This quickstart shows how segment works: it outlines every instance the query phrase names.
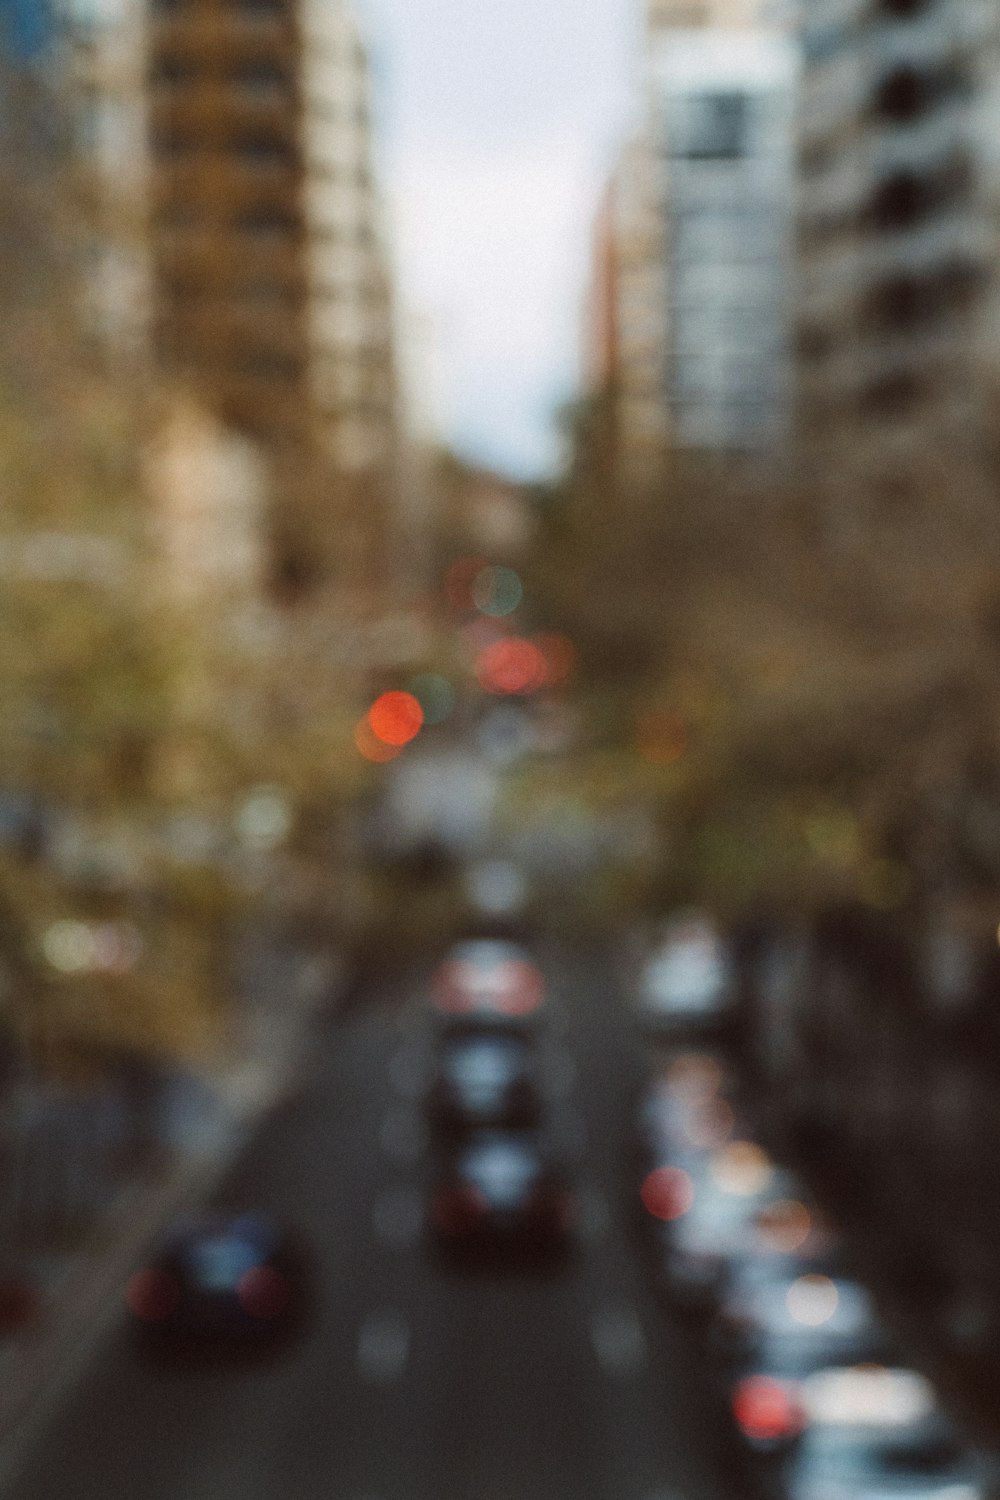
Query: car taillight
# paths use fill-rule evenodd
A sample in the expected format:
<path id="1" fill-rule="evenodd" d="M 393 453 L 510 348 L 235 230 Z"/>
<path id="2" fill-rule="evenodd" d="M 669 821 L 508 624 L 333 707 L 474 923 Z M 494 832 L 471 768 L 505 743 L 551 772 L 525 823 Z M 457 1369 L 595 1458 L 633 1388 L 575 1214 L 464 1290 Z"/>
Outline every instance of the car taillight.
<path id="1" fill-rule="evenodd" d="M 137 1271 L 128 1282 L 125 1295 L 127 1305 L 132 1313 L 142 1321 L 152 1323 L 164 1321 L 176 1310 L 180 1300 L 180 1287 L 175 1277 L 163 1269 L 154 1267 Z"/>
<path id="2" fill-rule="evenodd" d="M 675 1221 L 683 1217 L 693 1205 L 696 1194 L 695 1186 L 690 1174 L 678 1167 L 667 1165 L 656 1168 L 647 1174 L 640 1187 L 640 1197 L 644 1207 L 650 1216 L 667 1223 Z"/>
<path id="3" fill-rule="evenodd" d="M 442 1188 L 432 1199 L 432 1215 L 436 1226 L 444 1232 L 459 1232 L 472 1226 L 488 1206 L 485 1198 L 479 1190 L 469 1185 L 460 1185 Z"/>
<path id="4" fill-rule="evenodd" d="M 244 1310 L 257 1319 L 268 1320 L 278 1317 L 287 1308 L 291 1294 L 291 1288 L 287 1278 L 280 1271 L 265 1265 L 258 1265 L 248 1270 L 241 1276 L 237 1285 L 237 1297 Z"/>
<path id="5" fill-rule="evenodd" d="M 805 1413 L 794 1388 L 783 1382 L 768 1376 L 751 1376 L 739 1382 L 733 1393 L 732 1410 L 740 1429 L 747 1438 L 761 1442 L 777 1442 L 791 1439 L 800 1433 L 805 1423 Z"/>
<path id="6" fill-rule="evenodd" d="M 505 1014 L 512 1016 L 527 1016 L 540 1008 L 545 996 L 545 982 L 539 971 L 531 964 L 521 961 L 511 961 L 498 966 L 496 973 L 499 982 L 496 1008 Z"/>

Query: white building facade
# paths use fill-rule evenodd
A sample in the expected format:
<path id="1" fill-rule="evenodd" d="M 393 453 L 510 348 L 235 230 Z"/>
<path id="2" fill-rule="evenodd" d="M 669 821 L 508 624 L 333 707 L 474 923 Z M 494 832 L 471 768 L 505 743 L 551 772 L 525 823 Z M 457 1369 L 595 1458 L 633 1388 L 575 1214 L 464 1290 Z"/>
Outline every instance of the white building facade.
<path id="1" fill-rule="evenodd" d="M 735 451 L 770 449 L 786 435 L 791 417 L 791 281 L 793 268 L 794 118 L 797 54 L 791 39 L 777 32 L 696 29 L 660 32 L 651 59 L 652 118 L 662 166 L 663 280 L 665 342 L 663 380 L 669 439 L 674 446 Z"/>

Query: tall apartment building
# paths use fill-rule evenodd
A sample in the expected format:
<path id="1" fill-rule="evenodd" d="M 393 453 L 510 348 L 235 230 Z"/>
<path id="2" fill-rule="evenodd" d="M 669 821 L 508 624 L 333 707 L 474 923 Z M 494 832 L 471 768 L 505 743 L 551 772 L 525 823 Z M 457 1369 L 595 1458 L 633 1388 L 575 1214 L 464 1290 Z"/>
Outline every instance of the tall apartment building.
<path id="1" fill-rule="evenodd" d="M 784 36 L 755 30 L 666 32 L 659 40 L 653 56 L 654 101 L 664 152 L 666 339 L 665 390 L 673 444 L 736 452 L 772 448 L 785 436 L 791 409 L 789 289 L 792 269 L 793 119 L 795 60 L 792 45 Z"/>
<path id="2" fill-rule="evenodd" d="M 653 471 L 666 449 L 677 446 L 731 452 L 765 448 L 783 436 L 790 407 L 787 289 L 792 265 L 793 115 L 796 57 L 781 10 L 754 0 L 650 0 L 647 10 L 643 129 L 624 151 L 610 188 L 611 230 L 599 240 L 589 321 L 596 328 L 597 289 L 612 285 L 614 354 L 603 353 L 613 367 L 612 389 L 622 469 L 639 477 Z"/>
<path id="3" fill-rule="evenodd" d="M 160 369 L 191 387 L 223 422 L 258 442 L 270 462 L 280 500 L 273 519 L 276 574 L 291 592 L 316 578 L 366 579 L 385 545 L 387 494 L 396 460 L 396 412 L 391 296 L 373 171 L 368 62 L 348 0 L 117 0 L 110 18 L 75 19 L 74 65 L 84 128 L 105 192 L 104 211 L 117 222 L 103 238 L 97 284 L 107 326 L 126 315 L 134 338 L 143 336 Z"/>
<path id="4" fill-rule="evenodd" d="M 804 0 L 801 13 L 804 63 L 799 129 L 799 284 L 797 332 L 802 437 L 820 449 L 833 444 L 873 495 L 903 492 L 918 472 L 929 440 L 939 447 L 963 443 L 991 417 L 985 404 L 1000 349 L 1000 305 L 996 269 L 1000 243 L 1000 14 L 991 0 L 853 0 L 833 8 L 823 0 Z"/>

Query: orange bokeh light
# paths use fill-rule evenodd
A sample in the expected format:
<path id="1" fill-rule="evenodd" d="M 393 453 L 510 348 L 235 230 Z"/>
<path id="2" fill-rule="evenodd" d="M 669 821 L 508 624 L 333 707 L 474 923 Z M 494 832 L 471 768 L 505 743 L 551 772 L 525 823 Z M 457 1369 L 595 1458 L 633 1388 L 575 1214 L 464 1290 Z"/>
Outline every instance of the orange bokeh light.
<path id="1" fill-rule="evenodd" d="M 359 721 L 354 730 L 354 738 L 357 749 L 364 758 L 376 764 L 384 764 L 395 760 L 401 752 L 399 747 L 388 745 L 376 737 L 366 716 Z"/>
<path id="2" fill-rule="evenodd" d="M 424 714 L 418 699 L 411 693 L 395 691 L 382 694 L 371 707 L 367 716 L 368 722 L 376 738 L 388 746 L 402 747 L 415 738 L 423 726 Z"/>
<path id="3" fill-rule="evenodd" d="M 485 691 L 498 695 L 530 695 L 545 686 L 548 680 L 548 668 L 545 656 L 536 645 L 522 638 L 512 637 L 496 642 L 481 652 L 476 663 L 476 674 L 480 685 Z"/>

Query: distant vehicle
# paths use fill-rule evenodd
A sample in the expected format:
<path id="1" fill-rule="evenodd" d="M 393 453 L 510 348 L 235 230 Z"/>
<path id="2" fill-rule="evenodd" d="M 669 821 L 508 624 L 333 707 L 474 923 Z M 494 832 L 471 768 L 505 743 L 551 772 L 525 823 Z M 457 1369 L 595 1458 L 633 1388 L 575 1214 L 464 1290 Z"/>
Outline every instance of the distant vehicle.
<path id="1" fill-rule="evenodd" d="M 667 1296 L 679 1308 L 701 1316 L 708 1316 L 718 1304 L 734 1266 L 770 1252 L 767 1236 L 761 1233 L 760 1220 L 780 1204 L 799 1206 L 799 1187 L 791 1174 L 778 1168 L 765 1151 L 749 1138 L 733 1141 L 698 1162 L 681 1167 L 667 1164 L 645 1175 L 639 1191 L 652 1228 L 655 1271 Z"/>
<path id="2" fill-rule="evenodd" d="M 498 939 L 482 938 L 461 943 L 451 950 L 434 974 L 431 985 L 433 1008 L 442 1017 L 494 1016 L 516 1025 L 531 1020 L 543 1006 L 546 988 L 543 976 L 528 952 L 517 944 Z"/>
<path id="3" fill-rule="evenodd" d="M 720 931 L 710 917 L 698 911 L 679 913 L 668 922 L 662 938 L 641 968 L 637 1005 L 639 1016 L 646 1029 L 666 1040 L 723 1040 L 735 1022 L 735 988 L 733 967 Z"/>
<path id="4" fill-rule="evenodd" d="M 459 1145 L 444 1163 L 431 1193 L 429 1211 L 431 1235 L 440 1250 L 454 1259 L 486 1255 L 506 1260 L 536 1259 L 551 1262 L 560 1260 L 570 1251 L 575 1210 L 574 1197 L 560 1171 L 548 1159 L 537 1134 L 529 1131 L 482 1131 Z"/>
<path id="5" fill-rule="evenodd" d="M 537 1084 L 537 1066 L 533 1047 L 522 1035 L 481 1025 L 447 1033 L 440 1043 L 436 1073 L 427 1097 L 426 1108 L 430 1126 L 439 1136 L 452 1137 L 483 1127 L 517 1128 L 538 1126 L 542 1116 L 542 1103 Z"/>
<path id="6" fill-rule="evenodd" d="M 723 1296 L 710 1333 L 712 1350 L 730 1373 L 755 1373 L 797 1378 L 825 1365 L 886 1359 L 890 1354 L 890 1336 L 879 1320 L 870 1294 L 855 1282 L 805 1268 L 789 1275 L 788 1270 L 756 1261 L 735 1269 Z"/>
<path id="7" fill-rule="evenodd" d="M 801 1434 L 790 1450 L 774 1492 L 784 1500 L 932 1500 L 986 1500 L 988 1492 L 980 1460 L 966 1445 L 939 1408 L 932 1388 L 923 1376 L 904 1368 L 863 1365 L 851 1367 L 834 1367 L 815 1372 L 800 1383 L 798 1396 L 803 1422 Z"/>
<path id="8" fill-rule="evenodd" d="M 140 1348 L 149 1353 L 223 1353 L 240 1349 L 272 1347 L 298 1330 L 306 1307 L 306 1276 L 302 1252 L 288 1232 L 264 1215 L 247 1214 L 238 1216 L 206 1215 L 184 1220 L 170 1231 L 151 1259 L 131 1276 L 124 1293 L 128 1314 Z"/>

